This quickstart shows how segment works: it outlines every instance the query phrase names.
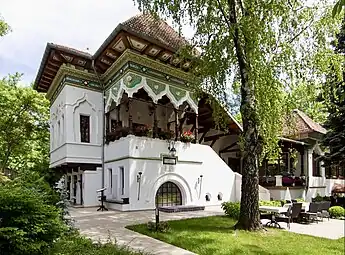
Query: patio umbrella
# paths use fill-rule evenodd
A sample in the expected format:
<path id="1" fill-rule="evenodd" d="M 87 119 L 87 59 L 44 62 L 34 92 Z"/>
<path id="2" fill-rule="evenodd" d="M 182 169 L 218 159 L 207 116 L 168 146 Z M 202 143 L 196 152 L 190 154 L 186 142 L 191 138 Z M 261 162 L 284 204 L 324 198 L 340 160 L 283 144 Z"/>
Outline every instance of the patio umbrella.
<path id="1" fill-rule="evenodd" d="M 289 187 L 287 187 L 285 193 L 285 197 L 284 195 L 285 202 L 287 200 L 291 201 L 291 196 L 290 192 Z"/>

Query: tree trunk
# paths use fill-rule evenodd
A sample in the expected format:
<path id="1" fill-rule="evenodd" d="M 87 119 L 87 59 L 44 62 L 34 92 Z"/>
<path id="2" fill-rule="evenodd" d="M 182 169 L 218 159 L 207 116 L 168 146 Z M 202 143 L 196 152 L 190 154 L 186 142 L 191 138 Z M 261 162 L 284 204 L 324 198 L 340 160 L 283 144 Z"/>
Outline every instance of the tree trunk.
<path id="1" fill-rule="evenodd" d="M 235 0 L 229 0 L 230 18 L 231 27 L 233 27 L 233 37 L 241 79 L 241 108 L 240 108 L 243 124 L 243 132 L 242 136 L 243 140 L 243 165 L 242 180 L 241 197 L 240 216 L 235 228 L 247 230 L 258 230 L 262 228 L 259 212 L 259 177 L 258 156 L 260 152 L 260 144 L 258 130 L 258 118 L 255 104 L 254 83 L 250 81 L 249 75 L 250 73 L 250 66 L 247 58 L 246 45 L 245 39 L 240 34 L 239 25 L 237 21 L 236 6 Z"/>

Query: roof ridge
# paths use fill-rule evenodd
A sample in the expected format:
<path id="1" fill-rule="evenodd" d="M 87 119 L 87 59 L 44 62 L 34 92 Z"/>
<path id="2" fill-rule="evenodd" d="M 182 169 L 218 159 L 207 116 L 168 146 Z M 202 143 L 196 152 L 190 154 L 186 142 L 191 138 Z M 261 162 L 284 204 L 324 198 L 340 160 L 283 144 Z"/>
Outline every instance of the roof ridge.
<path id="1" fill-rule="evenodd" d="M 313 131 L 315 131 L 321 133 L 325 133 L 326 131 L 326 129 L 321 125 L 315 121 L 305 113 L 302 111 L 298 109 L 295 109 L 292 111 L 296 112 L 306 125 Z M 312 126 L 315 125 L 316 127 Z"/>

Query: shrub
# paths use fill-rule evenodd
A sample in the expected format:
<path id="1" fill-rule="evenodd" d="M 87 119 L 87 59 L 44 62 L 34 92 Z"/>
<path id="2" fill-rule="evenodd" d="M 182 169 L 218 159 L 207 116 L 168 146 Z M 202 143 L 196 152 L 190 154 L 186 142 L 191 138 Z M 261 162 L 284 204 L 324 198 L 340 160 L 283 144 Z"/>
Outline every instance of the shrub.
<path id="1" fill-rule="evenodd" d="M 302 198 L 298 198 L 295 200 L 299 203 L 305 202 L 306 201 Z"/>
<path id="2" fill-rule="evenodd" d="M 334 206 L 330 208 L 329 209 L 330 216 L 336 218 L 345 217 L 345 209 L 343 207 L 339 206 Z"/>
<path id="3" fill-rule="evenodd" d="M 263 201 L 259 201 L 259 206 L 275 206 L 280 207 L 281 205 L 281 201 L 279 200 L 273 200 L 269 201 L 261 200 Z"/>
<path id="4" fill-rule="evenodd" d="M 67 226 L 63 223 L 59 209 L 52 205 L 46 204 L 46 196 L 34 189 L 15 184 L 11 182 L 10 184 L 0 185 L 0 248 L 1 254 L 19 254 L 23 255 L 30 254 L 42 254 L 42 251 L 50 245 L 67 230 Z"/>
<path id="5" fill-rule="evenodd" d="M 119 246 L 115 243 L 110 242 L 110 241 L 104 244 L 91 242 L 91 240 L 81 236 L 77 235 L 72 235 L 70 236 L 66 236 L 56 241 L 53 245 L 45 254 L 50 255 L 138 255 L 143 253 L 134 252 L 130 250 L 126 247 Z"/>
<path id="6" fill-rule="evenodd" d="M 163 222 L 159 222 L 157 227 L 157 231 L 159 232 L 163 232 L 164 233 L 168 232 L 170 228 L 168 222 L 161 221 Z M 147 226 L 148 230 L 152 231 L 156 231 L 156 223 L 157 222 L 151 221 L 147 223 Z"/>
<path id="7" fill-rule="evenodd" d="M 227 216 L 228 216 L 235 219 L 239 219 L 240 211 L 240 202 L 223 202 L 221 205 L 222 208 Z"/>

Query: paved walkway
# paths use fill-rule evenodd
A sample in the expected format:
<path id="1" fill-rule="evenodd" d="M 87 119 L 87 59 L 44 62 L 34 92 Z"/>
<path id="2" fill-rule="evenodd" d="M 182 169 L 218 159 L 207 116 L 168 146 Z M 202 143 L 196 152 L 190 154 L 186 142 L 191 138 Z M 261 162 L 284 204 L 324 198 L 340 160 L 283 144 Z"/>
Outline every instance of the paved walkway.
<path id="1" fill-rule="evenodd" d="M 133 249 L 140 250 L 151 254 L 162 255 L 170 254 L 173 255 L 190 255 L 195 253 L 193 253 L 183 249 L 163 242 L 147 236 L 134 232 L 125 228 L 125 226 L 138 224 L 147 222 L 154 219 L 154 211 L 121 212 L 117 211 L 96 212 L 96 208 L 71 208 L 70 211 L 71 216 L 75 219 L 75 224 L 82 234 L 87 236 L 94 240 L 103 242 L 115 239 L 118 244 L 128 246 Z M 160 212 L 160 220 L 164 221 L 169 220 L 177 220 L 187 218 L 203 217 L 217 215 L 224 215 L 219 207 L 211 207 L 203 211 L 176 213 L 164 213 Z"/>
<path id="2" fill-rule="evenodd" d="M 76 225 L 80 230 L 80 232 L 96 241 L 104 241 L 116 239 L 116 242 L 121 245 L 125 245 L 131 248 L 158 255 L 166 254 L 177 255 L 189 255 L 193 253 L 172 245 L 160 241 L 152 238 L 132 231 L 125 228 L 125 226 L 146 223 L 151 220 L 154 220 L 154 211 L 121 212 L 117 211 L 97 212 L 95 208 L 70 208 L 71 216 L 76 220 Z M 333 239 L 344 237 L 345 225 L 345 221 L 331 219 L 329 222 L 326 218 L 323 222 L 307 225 L 292 223 L 290 231 L 297 233 Z M 177 213 L 160 213 L 160 218 L 162 221 L 171 220 L 176 220 L 188 218 L 203 217 L 217 215 L 224 215 L 220 207 L 208 207 L 204 211 Z M 286 224 L 281 223 L 281 226 L 286 228 Z"/>

